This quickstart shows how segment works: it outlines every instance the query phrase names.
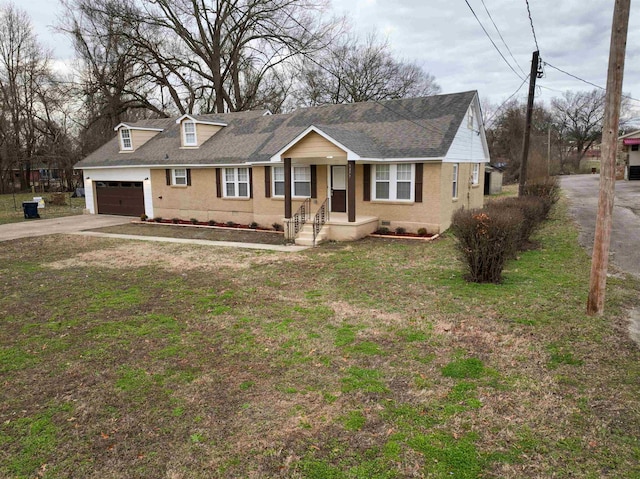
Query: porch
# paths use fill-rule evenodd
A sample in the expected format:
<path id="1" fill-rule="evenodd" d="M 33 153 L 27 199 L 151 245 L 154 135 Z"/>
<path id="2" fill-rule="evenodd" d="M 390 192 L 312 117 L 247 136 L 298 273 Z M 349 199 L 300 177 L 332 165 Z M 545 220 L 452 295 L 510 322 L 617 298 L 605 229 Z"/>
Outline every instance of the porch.
<path id="1" fill-rule="evenodd" d="M 378 229 L 379 217 L 359 215 L 352 220 L 346 212 L 330 212 L 328 207 L 329 201 L 325 200 L 315 212 L 311 211 L 311 198 L 303 202 L 295 213 L 289 218 L 284 218 L 285 239 L 298 245 L 315 246 L 326 241 L 354 241 L 367 236 Z"/>

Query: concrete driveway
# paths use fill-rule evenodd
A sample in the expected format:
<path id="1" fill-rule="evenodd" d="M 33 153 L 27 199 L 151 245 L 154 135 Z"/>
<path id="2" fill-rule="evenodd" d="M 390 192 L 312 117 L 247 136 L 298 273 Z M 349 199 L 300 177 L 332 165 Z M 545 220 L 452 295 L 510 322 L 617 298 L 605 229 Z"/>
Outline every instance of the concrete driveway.
<path id="1" fill-rule="evenodd" d="M 0 225 L 0 242 L 22 238 L 48 235 L 53 234 L 64 234 L 73 233 L 84 230 L 117 225 L 128 223 L 133 219 L 132 217 L 103 215 L 78 215 L 51 219 L 38 219 L 26 220 L 23 222 Z"/>
<path id="2" fill-rule="evenodd" d="M 640 277 L 640 181 L 616 181 L 612 232 L 611 236 L 610 261 L 621 270 Z M 599 190 L 599 175 L 573 175 L 561 177 L 561 186 L 570 201 L 570 211 L 580 226 L 579 242 L 587 249 L 588 253 L 592 253 L 597 213 Z"/>

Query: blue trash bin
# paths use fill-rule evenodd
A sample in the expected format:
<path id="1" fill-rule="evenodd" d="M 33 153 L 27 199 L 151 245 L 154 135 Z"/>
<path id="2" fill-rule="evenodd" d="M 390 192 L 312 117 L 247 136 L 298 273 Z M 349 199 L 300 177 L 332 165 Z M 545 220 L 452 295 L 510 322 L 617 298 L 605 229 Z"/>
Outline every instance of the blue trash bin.
<path id="1" fill-rule="evenodd" d="M 23 210 L 25 219 L 29 219 L 40 218 L 38 211 L 38 201 L 27 201 L 22 203 Z"/>

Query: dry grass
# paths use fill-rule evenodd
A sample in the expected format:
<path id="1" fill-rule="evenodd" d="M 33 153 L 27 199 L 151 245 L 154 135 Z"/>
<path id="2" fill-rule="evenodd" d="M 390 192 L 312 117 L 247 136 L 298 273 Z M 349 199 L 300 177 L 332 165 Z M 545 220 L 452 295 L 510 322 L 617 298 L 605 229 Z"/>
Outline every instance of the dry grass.
<path id="1" fill-rule="evenodd" d="M 307 477 L 311 478 L 476 477 L 639 477 L 640 353 L 627 334 L 624 309 L 638 302 L 640 284 L 631 278 L 610 278 L 606 316 L 597 319 L 584 316 L 589 258 L 576 245 L 576 233 L 560 209 L 537 236 L 542 248 L 526 252 L 508 266 L 502 286 L 466 284 L 449 237 L 430 243 L 369 239 L 354 244 L 331 244 L 296 255 L 168 244 L 148 244 L 82 237 L 46 237 L 5 243 L 0 254 L 0 367 L 3 383 L 0 411 L 0 477 L 111 478 Z"/>

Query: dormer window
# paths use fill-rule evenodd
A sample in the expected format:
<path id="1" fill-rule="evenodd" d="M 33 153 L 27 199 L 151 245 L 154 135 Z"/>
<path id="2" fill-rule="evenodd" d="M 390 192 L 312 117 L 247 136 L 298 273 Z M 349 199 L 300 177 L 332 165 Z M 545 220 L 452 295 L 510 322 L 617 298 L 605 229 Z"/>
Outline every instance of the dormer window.
<path id="1" fill-rule="evenodd" d="M 196 126 L 194 121 L 189 120 L 185 120 L 183 123 L 183 134 L 184 146 L 197 146 L 196 130 Z"/>
<path id="2" fill-rule="evenodd" d="M 130 129 L 126 128 L 121 128 L 120 131 L 121 149 L 124 150 L 131 150 L 133 149 L 132 145 L 131 134 Z"/>

